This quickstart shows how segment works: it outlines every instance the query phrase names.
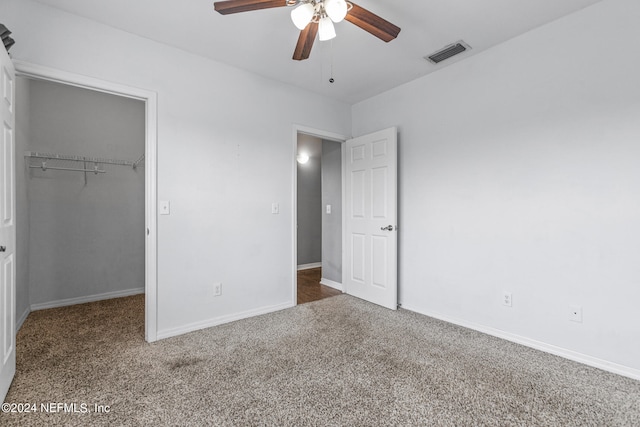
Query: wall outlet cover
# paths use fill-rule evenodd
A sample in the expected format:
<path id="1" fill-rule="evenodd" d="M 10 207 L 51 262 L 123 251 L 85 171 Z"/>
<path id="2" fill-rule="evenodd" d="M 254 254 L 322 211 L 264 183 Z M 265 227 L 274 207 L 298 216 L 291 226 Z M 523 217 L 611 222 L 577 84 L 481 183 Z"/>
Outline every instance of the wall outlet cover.
<path id="1" fill-rule="evenodd" d="M 502 304 L 505 306 L 512 307 L 512 294 L 509 292 L 504 292 L 502 298 Z"/>
<path id="2" fill-rule="evenodd" d="M 217 282 L 213 284 L 214 296 L 220 296 L 222 293 L 222 283 L 218 282 Z"/>

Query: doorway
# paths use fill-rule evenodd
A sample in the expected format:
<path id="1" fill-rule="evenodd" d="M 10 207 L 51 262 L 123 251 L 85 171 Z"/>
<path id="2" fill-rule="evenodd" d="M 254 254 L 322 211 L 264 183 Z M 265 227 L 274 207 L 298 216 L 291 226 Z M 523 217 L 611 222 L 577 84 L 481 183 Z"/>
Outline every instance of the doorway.
<path id="1" fill-rule="evenodd" d="M 295 301 L 299 304 L 315 301 L 342 293 L 342 140 L 336 138 L 332 135 L 296 131 L 296 167 L 295 180 L 296 186 L 295 219 L 295 249 L 294 253 L 296 272 Z"/>
<path id="2" fill-rule="evenodd" d="M 397 255 L 397 170 L 397 128 L 393 127 L 350 139 L 325 132 L 294 126 L 294 160 L 297 155 L 297 142 L 299 133 L 341 142 L 342 205 L 345 212 L 342 216 L 342 263 L 340 291 L 393 310 L 398 308 Z M 293 248 L 294 268 L 297 264 L 297 167 L 294 171 L 294 199 Z M 293 302 L 297 297 L 297 278 L 293 286 Z"/>
<path id="3" fill-rule="evenodd" d="M 38 81 L 65 85 L 77 89 L 81 89 L 111 95 L 133 101 L 141 102 L 143 110 L 143 121 L 142 125 L 143 143 L 139 154 L 135 159 L 125 159 L 136 164 L 139 168 L 137 173 L 143 175 L 142 192 L 138 193 L 141 199 L 143 216 L 141 233 L 143 242 L 144 253 L 142 257 L 143 269 L 141 288 L 137 290 L 144 293 L 145 341 L 152 342 L 157 339 L 157 276 L 156 195 L 156 174 L 157 162 L 156 158 L 157 97 L 154 92 L 124 86 L 113 83 L 35 65 L 19 61 L 15 61 L 17 76 Z M 90 161 L 82 164 L 82 168 L 96 168 L 103 171 L 105 167 L 121 168 L 126 166 L 106 163 L 102 167 L 100 162 Z M 87 176 L 102 174 L 98 171 L 86 172 Z M 41 172 L 45 172 L 51 164 L 40 167 Z M 140 167 L 140 161 L 144 161 L 144 167 Z M 114 121 L 111 126 L 119 126 Z M 74 166 L 68 169 L 79 169 Z M 111 160 L 117 159 L 117 155 L 113 157 Z M 20 158 L 23 153 L 17 153 Z"/>
<path id="4" fill-rule="evenodd" d="M 18 99 L 16 112 L 17 144 L 16 192 L 19 223 L 17 233 L 20 261 L 18 266 L 17 311 L 23 315 L 31 311 L 72 305 L 144 293 L 144 137 L 145 107 L 142 101 L 43 80 L 17 77 Z"/>

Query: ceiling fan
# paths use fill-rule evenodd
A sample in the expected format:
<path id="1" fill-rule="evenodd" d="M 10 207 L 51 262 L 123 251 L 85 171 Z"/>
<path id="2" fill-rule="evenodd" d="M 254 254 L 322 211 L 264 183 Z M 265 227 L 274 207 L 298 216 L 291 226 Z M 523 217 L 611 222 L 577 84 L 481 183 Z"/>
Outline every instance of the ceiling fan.
<path id="1" fill-rule="evenodd" d="M 214 9 L 222 15 L 263 9 L 288 6 L 295 7 L 291 12 L 292 21 L 301 31 L 293 56 L 293 60 L 304 60 L 308 58 L 317 34 L 320 41 L 330 40 L 336 36 L 333 23 L 340 22 L 344 19 L 361 28 L 384 41 L 389 42 L 397 37 L 401 29 L 395 25 L 350 1 L 344 0 L 227 0 L 214 2 Z"/>

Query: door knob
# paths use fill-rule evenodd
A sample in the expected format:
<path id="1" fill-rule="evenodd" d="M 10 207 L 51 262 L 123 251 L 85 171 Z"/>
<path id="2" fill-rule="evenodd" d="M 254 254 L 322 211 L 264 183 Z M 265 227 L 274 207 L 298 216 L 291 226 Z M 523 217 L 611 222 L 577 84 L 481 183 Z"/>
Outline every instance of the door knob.
<path id="1" fill-rule="evenodd" d="M 384 231 L 393 231 L 393 226 L 391 225 L 386 226 L 388 227 L 381 227 L 381 230 Z"/>
<path id="2" fill-rule="evenodd" d="M 6 252 L 6 246 L 0 246 L 0 252 Z"/>

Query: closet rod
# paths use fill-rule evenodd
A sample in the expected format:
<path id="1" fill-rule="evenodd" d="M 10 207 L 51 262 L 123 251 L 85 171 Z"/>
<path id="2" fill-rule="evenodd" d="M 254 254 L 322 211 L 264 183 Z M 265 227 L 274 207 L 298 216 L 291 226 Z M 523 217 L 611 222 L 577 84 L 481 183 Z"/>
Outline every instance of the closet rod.
<path id="1" fill-rule="evenodd" d="M 24 153 L 25 157 L 62 160 L 97 163 L 117 165 L 127 166 L 134 167 L 134 162 L 130 161 L 100 158 L 65 155 L 47 153 L 35 152 L 28 152 L 28 151 Z M 92 170 L 89 171 L 93 172 Z"/>
<path id="2" fill-rule="evenodd" d="M 106 171 L 98 169 L 84 169 L 70 168 L 56 167 L 52 167 L 44 165 L 40 166 L 36 166 L 30 165 L 29 168 L 34 169 L 42 169 L 43 171 L 50 170 L 59 170 L 70 171 L 87 172 L 96 173 L 94 174 L 102 173 L 106 173 Z"/>

